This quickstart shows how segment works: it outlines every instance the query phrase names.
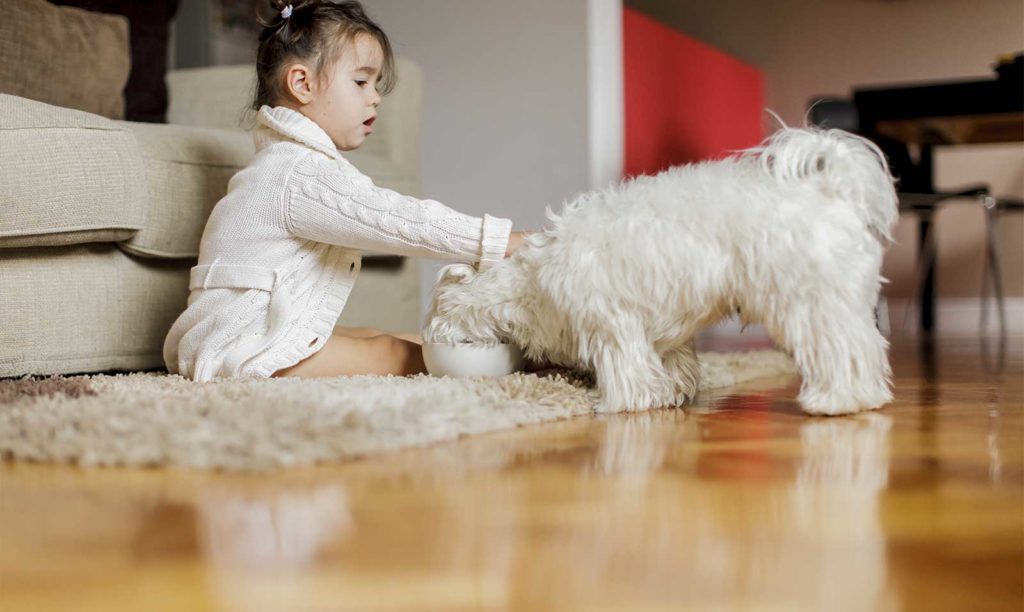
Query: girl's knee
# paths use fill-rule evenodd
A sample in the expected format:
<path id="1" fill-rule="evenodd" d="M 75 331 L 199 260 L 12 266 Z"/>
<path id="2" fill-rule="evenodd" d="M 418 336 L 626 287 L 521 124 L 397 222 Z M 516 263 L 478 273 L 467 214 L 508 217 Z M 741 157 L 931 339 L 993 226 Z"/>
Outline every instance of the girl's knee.
<path id="1" fill-rule="evenodd" d="M 374 368 L 380 374 L 404 375 L 408 374 L 410 357 L 411 357 L 410 344 L 392 335 L 385 334 L 364 340 L 368 350 L 372 355 L 371 361 L 378 365 Z"/>
<path id="2" fill-rule="evenodd" d="M 390 350 L 392 351 L 394 367 L 395 373 L 401 375 L 413 375 L 427 372 L 426 371 L 422 355 L 422 347 L 414 342 L 393 336 L 386 336 L 391 344 Z"/>
<path id="3" fill-rule="evenodd" d="M 403 340 L 414 343 L 418 345 L 422 345 L 423 341 L 422 336 L 418 334 L 408 333 L 394 333 L 393 335 Z"/>

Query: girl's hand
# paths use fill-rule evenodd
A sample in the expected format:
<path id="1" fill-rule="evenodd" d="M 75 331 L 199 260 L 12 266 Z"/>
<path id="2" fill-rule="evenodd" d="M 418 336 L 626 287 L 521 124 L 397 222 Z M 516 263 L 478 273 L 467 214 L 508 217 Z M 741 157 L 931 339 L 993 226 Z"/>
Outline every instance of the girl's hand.
<path id="1" fill-rule="evenodd" d="M 506 258 L 510 256 L 518 249 L 526 243 L 526 236 L 530 233 L 524 232 L 511 232 L 505 254 Z"/>

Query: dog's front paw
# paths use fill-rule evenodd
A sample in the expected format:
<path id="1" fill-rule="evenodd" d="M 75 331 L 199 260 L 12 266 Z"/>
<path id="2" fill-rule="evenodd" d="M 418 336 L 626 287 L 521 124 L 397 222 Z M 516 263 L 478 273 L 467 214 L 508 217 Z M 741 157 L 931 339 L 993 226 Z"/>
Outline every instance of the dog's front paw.
<path id="1" fill-rule="evenodd" d="M 601 397 L 599 401 L 595 405 L 594 409 L 597 414 L 614 414 L 622 411 L 623 410 L 616 405 L 607 401 L 607 398 Z"/>
<path id="2" fill-rule="evenodd" d="M 892 393 L 886 388 L 881 387 L 859 397 L 854 397 L 838 393 L 805 388 L 800 394 L 798 400 L 805 413 L 820 416 L 834 416 L 849 415 L 880 408 L 892 400 Z"/>
<path id="3" fill-rule="evenodd" d="M 673 396 L 670 403 L 671 406 L 680 407 L 690 403 L 693 401 L 697 393 L 697 387 L 696 383 L 691 385 L 677 385 Z"/>
<path id="4" fill-rule="evenodd" d="M 699 384 L 701 369 L 693 345 L 690 343 L 677 350 L 670 352 L 663 356 L 663 363 L 666 371 L 673 384 L 673 391 L 671 399 L 671 406 L 682 406 L 692 401 L 696 395 Z"/>
<path id="5" fill-rule="evenodd" d="M 675 405 L 672 394 L 663 389 L 649 389 L 626 394 L 619 394 L 614 391 L 603 393 L 600 400 L 596 406 L 596 412 L 601 413 L 636 412 L 649 410 L 655 408 L 669 407 Z"/>

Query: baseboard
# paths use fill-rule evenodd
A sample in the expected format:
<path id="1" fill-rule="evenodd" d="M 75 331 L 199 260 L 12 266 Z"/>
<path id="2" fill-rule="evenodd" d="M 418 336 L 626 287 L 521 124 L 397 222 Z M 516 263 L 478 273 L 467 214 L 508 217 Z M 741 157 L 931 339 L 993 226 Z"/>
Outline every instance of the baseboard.
<path id="1" fill-rule="evenodd" d="M 935 312 L 936 324 L 935 333 L 945 336 L 975 336 L 979 334 L 982 308 L 980 298 L 940 298 L 937 303 Z M 888 308 L 891 333 L 899 335 L 915 335 L 918 331 L 918 307 L 909 299 L 888 299 Z M 765 331 L 760 325 L 751 325 L 744 329 L 738 319 L 734 317 L 704 331 L 702 335 L 713 337 L 741 337 L 760 340 L 768 337 Z M 1004 305 L 1006 316 L 1006 330 L 1008 334 L 1024 334 L 1024 297 L 1004 298 Z M 989 300 L 989 313 L 987 325 L 988 332 L 996 334 L 999 330 L 999 323 L 995 300 Z M 913 309 L 907 314 L 908 307 Z"/>
<path id="2" fill-rule="evenodd" d="M 975 336 L 981 332 L 982 303 L 980 298 L 941 298 L 936 302 L 935 315 L 935 333 L 946 336 Z M 891 328 L 893 333 L 904 335 L 916 334 L 918 330 L 919 307 L 909 299 L 890 299 L 888 302 Z M 1003 298 L 1006 317 L 1006 333 L 1011 334 L 1024 334 L 1024 297 Z M 999 318 L 995 299 L 989 299 L 988 306 L 987 332 L 999 333 Z"/>

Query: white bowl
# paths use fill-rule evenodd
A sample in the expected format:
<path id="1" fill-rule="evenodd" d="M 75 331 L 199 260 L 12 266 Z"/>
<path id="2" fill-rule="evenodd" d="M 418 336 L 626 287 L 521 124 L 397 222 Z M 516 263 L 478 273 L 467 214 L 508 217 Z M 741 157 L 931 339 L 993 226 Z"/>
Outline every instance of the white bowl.
<path id="1" fill-rule="evenodd" d="M 493 345 L 462 343 L 423 343 L 422 350 L 425 366 L 430 374 L 434 376 L 466 377 L 473 376 L 503 376 L 523 369 L 525 364 L 521 349 L 512 343 Z"/>

